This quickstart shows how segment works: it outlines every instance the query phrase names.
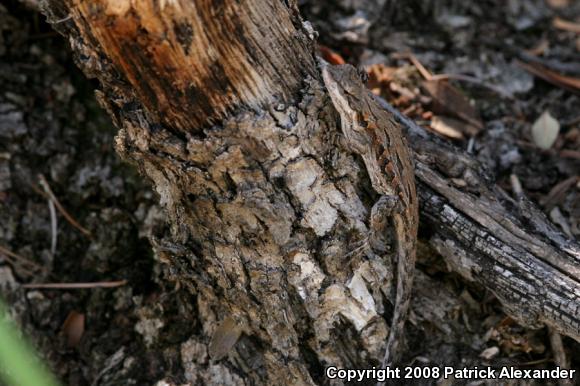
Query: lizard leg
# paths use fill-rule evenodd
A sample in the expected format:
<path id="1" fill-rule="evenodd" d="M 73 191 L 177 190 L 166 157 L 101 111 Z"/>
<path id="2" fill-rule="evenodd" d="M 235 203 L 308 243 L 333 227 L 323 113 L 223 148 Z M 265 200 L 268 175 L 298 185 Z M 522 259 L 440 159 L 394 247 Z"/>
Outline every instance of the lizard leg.
<path id="1" fill-rule="evenodd" d="M 348 258 L 361 255 L 366 252 L 370 249 L 368 237 L 366 237 L 354 243 L 354 248 L 349 252 L 345 255 L 345 258 Z"/>
<path id="2" fill-rule="evenodd" d="M 372 207 L 370 217 L 370 227 L 369 242 L 372 249 L 377 253 L 385 254 L 389 252 L 392 241 L 391 223 L 390 219 L 400 206 L 398 197 L 391 195 L 382 195 Z"/>
<path id="3" fill-rule="evenodd" d="M 388 195 L 381 195 L 379 199 L 375 203 L 371 209 L 369 229 L 369 235 L 356 243 L 353 249 L 347 253 L 346 257 L 350 257 L 362 253 L 369 252 L 369 248 L 373 253 L 386 254 L 389 250 L 389 245 L 391 245 L 391 239 L 389 229 L 390 228 L 389 219 L 394 212 L 399 208 L 399 200 L 396 196 Z"/>

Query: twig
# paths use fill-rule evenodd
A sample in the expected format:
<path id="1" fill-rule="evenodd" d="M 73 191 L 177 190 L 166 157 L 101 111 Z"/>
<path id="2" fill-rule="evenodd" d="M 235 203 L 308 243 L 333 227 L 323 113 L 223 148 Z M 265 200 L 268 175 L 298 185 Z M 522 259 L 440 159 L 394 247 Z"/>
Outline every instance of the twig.
<path id="1" fill-rule="evenodd" d="M 477 78 L 466 75 L 460 74 L 438 74 L 432 76 L 431 80 L 435 81 L 440 80 L 446 80 L 450 79 L 455 80 L 462 81 L 475 84 L 493 91 L 503 97 L 507 99 L 514 99 L 514 97 L 511 93 L 507 92 L 499 87 L 492 85 Z"/>
<path id="2" fill-rule="evenodd" d="M 565 121 L 561 123 L 561 126 L 568 127 L 570 127 L 580 123 L 580 115 L 578 115 L 573 118 L 569 120 Z"/>
<path id="3" fill-rule="evenodd" d="M 558 17 L 556 17 L 553 21 L 553 26 L 558 29 L 563 30 L 570 32 L 577 33 L 575 34 L 580 34 L 580 24 L 568 21 Z"/>
<path id="4" fill-rule="evenodd" d="M 469 154 L 472 154 L 475 144 L 475 137 L 471 136 L 469 140 L 467 146 L 466 152 Z"/>
<path id="5" fill-rule="evenodd" d="M 569 190 L 573 188 L 580 180 L 580 175 L 576 175 L 568 178 L 558 183 L 551 188 L 547 195 L 540 199 L 540 204 L 544 207 L 547 212 L 552 210 L 555 206 L 559 204 L 563 201 L 565 196 Z"/>
<path id="6" fill-rule="evenodd" d="M 110 357 L 105 361 L 105 366 L 97 375 L 91 384 L 91 386 L 96 386 L 99 384 L 100 380 L 105 374 L 109 372 L 114 368 L 120 365 L 125 357 L 125 347 L 122 347 L 118 350 Z"/>
<path id="7" fill-rule="evenodd" d="M 412 105 L 408 107 L 404 110 L 401 112 L 405 115 L 409 115 L 418 108 L 416 104 L 412 104 Z"/>
<path id="8" fill-rule="evenodd" d="M 556 72 L 543 67 L 543 66 L 536 64 L 529 64 L 519 61 L 515 63 L 524 69 L 529 72 L 545 81 L 562 88 L 575 93 L 580 93 L 580 78 L 575 78 L 568 76 L 562 75 Z"/>
<path id="9" fill-rule="evenodd" d="M 409 59 L 412 63 L 426 80 L 429 81 L 433 80 L 433 76 L 422 64 L 416 57 L 414 54 L 410 53 L 409 52 L 408 57 Z"/>
<path id="10" fill-rule="evenodd" d="M 26 284 L 22 285 L 22 288 L 31 289 L 80 289 L 103 288 L 113 288 L 126 285 L 128 281 L 126 280 L 121 280 L 117 281 L 92 282 L 82 283 L 38 283 Z"/>
<path id="11" fill-rule="evenodd" d="M 493 290 L 509 313 L 520 320 L 529 320 L 533 323 L 542 322 L 579 341 L 580 337 L 577 320 L 580 320 L 580 310 L 573 306 L 577 304 L 580 285 L 580 246 L 574 241 L 565 237 L 534 204 L 524 198 L 521 202 L 511 199 L 507 200 L 489 172 L 476 160 L 443 141 L 427 133 L 413 121 L 405 117 L 380 97 L 374 96 L 375 100 L 385 109 L 393 114 L 395 118 L 403 127 L 411 148 L 415 154 L 415 171 L 417 178 L 417 189 L 421 205 L 421 219 L 435 230 L 429 242 L 442 255 L 454 271 Z M 466 176 L 468 172 L 473 192 L 465 192 L 449 183 L 449 177 Z M 459 166 L 455 171 L 445 172 Z"/>
<path id="12" fill-rule="evenodd" d="M 580 151 L 575 150 L 563 149 L 565 150 L 560 151 L 559 156 L 563 158 L 576 159 L 580 159 Z"/>
<path id="13" fill-rule="evenodd" d="M 466 75 L 460 74 L 440 74 L 434 75 L 422 65 L 422 63 L 417 59 L 415 55 L 408 53 L 401 56 L 410 60 L 424 78 L 428 81 L 438 81 L 451 79 L 461 81 L 472 83 L 491 90 L 503 97 L 507 99 L 514 99 L 514 96 L 510 93 L 496 86 L 487 83 L 477 78 Z"/>
<path id="14" fill-rule="evenodd" d="M 54 259 L 56 252 L 58 233 L 57 219 L 55 207 L 54 202 L 50 199 L 48 199 L 48 203 L 51 221 L 51 254 Z"/>
<path id="15" fill-rule="evenodd" d="M 4 254 L 8 259 L 14 263 L 18 263 L 26 265 L 28 265 L 38 270 L 45 270 L 45 267 L 33 261 L 13 252 L 8 249 L 4 247 L 0 246 L 0 253 Z"/>
<path id="16" fill-rule="evenodd" d="M 516 174 L 511 174 L 510 177 L 510 181 L 512 186 L 512 190 L 516 199 L 520 199 L 524 197 L 524 194 L 521 183 L 519 179 Z"/>
<path id="17" fill-rule="evenodd" d="M 565 353 L 561 335 L 551 327 L 548 327 L 549 338 L 554 358 L 555 364 L 561 368 L 568 369 L 570 368 L 570 364 Z M 563 379 L 559 381 L 559 385 L 564 386 L 568 386 L 573 384 L 569 379 Z"/>
<path id="18" fill-rule="evenodd" d="M 70 14 L 65 17 L 60 19 L 53 20 L 49 20 L 49 23 L 54 24 L 59 24 L 69 20 L 72 19 L 72 14 Z"/>
<path id="19" fill-rule="evenodd" d="M 93 236 L 90 231 L 80 225 L 66 210 L 60 203 L 52 191 L 45 177 L 41 174 L 39 174 L 39 181 L 46 193 L 49 197 L 54 203 L 56 207 L 59 211 L 71 225 L 77 229 L 86 236 L 90 238 Z"/>
<path id="20" fill-rule="evenodd" d="M 532 366 L 540 364 L 552 362 L 554 360 L 551 358 L 544 358 L 540 359 L 523 363 L 522 363 L 518 366 Z"/>
<path id="21" fill-rule="evenodd" d="M 580 64 L 578 61 L 564 62 L 554 59 L 547 58 L 536 56 L 526 52 L 521 51 L 516 53 L 519 58 L 523 61 L 529 64 L 533 64 L 540 65 L 556 72 L 576 76 L 580 75 Z"/>

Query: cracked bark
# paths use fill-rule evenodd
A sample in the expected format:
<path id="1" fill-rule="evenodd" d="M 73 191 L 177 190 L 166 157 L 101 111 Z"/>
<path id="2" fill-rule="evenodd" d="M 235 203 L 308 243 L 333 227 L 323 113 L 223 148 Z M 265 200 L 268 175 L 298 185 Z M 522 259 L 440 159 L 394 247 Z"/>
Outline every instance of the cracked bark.
<path id="1" fill-rule="evenodd" d="M 580 248 L 578 244 L 562 235 L 538 208 L 524 197 L 514 200 L 493 183 L 492 179 L 479 163 L 457 149 L 429 134 L 404 117 L 384 101 L 379 100 L 385 108 L 393 113 L 404 127 L 415 154 L 415 167 L 421 204 L 422 223 L 432 225 L 433 231 L 430 242 L 446 259 L 450 266 L 468 280 L 475 280 L 491 290 L 501 301 L 506 312 L 523 324 L 532 327 L 540 327 L 545 324 L 580 341 Z"/>
<path id="2" fill-rule="evenodd" d="M 171 266 L 177 280 L 197 297 L 197 318 L 203 330 L 187 342 L 186 372 L 191 381 L 284 384 L 321 384 L 324 366 L 363 367 L 379 363 L 388 333 L 393 276 L 389 258 L 348 253 L 366 237 L 368 213 L 375 199 L 362 162 L 341 147 L 337 116 L 322 86 L 315 63 L 311 28 L 302 22 L 294 3 L 247 0 L 239 2 L 185 1 L 90 1 L 48 0 L 43 7 L 50 23 L 70 40 L 77 62 L 87 76 L 99 78 L 103 89 L 96 94 L 119 128 L 115 148 L 151 180 L 171 223 L 171 234 L 152 239 L 157 256 Z M 457 272 L 492 289 L 512 316 L 532 327 L 545 323 L 568 335 L 580 340 L 578 296 L 580 289 L 578 245 L 563 238 L 534 206 L 525 201 L 513 202 L 494 186 L 479 165 L 466 155 L 406 123 L 415 156 L 423 223 L 433 230 L 429 240 Z M 207 352 L 219 357 L 227 354 L 227 360 L 209 361 Z"/>

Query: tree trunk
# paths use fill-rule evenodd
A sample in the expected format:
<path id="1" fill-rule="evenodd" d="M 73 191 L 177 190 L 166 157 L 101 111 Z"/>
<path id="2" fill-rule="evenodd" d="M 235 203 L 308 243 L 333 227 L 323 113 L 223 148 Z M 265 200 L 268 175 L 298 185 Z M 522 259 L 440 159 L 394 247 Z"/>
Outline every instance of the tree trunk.
<path id="1" fill-rule="evenodd" d="M 375 199 L 363 162 L 341 146 L 338 118 L 321 83 L 313 50 L 314 31 L 301 20 L 294 2 L 242 1 L 120 1 L 102 0 L 87 2 L 49 0 L 44 10 L 53 26 L 70 39 L 78 64 L 89 77 L 98 77 L 104 89 L 97 96 L 120 129 L 116 142 L 117 151 L 152 181 L 172 227 L 172 235 L 153 240 L 157 256 L 171 265 L 180 284 L 189 288 L 197 299 L 197 312 L 191 317 L 203 330 L 189 341 L 193 358 L 187 370 L 191 379 L 228 383 L 309 384 L 323 383 L 325 366 L 365 368 L 379 363 L 385 346 L 393 297 L 393 268 L 389 258 L 351 253 L 366 238 L 368 213 Z M 491 288 L 515 318 L 532 325 L 547 323 L 576 339 L 580 338 L 578 297 L 580 292 L 579 246 L 562 238 L 528 202 L 521 203 L 526 210 L 509 209 L 513 204 L 488 182 L 476 161 L 412 128 L 408 133 L 415 153 L 423 220 L 434 230 L 430 240 L 458 272 Z"/>
<path id="2" fill-rule="evenodd" d="M 231 356 L 236 372 L 219 362 L 216 366 L 223 379 L 238 380 L 241 373 L 246 381 L 273 384 L 312 384 L 322 380 L 322 366 L 361 367 L 378 362 L 384 350 L 388 328 L 385 306 L 390 298 L 392 271 L 389 260 L 381 257 L 348 257 L 349 246 L 362 241 L 367 233 L 367 218 L 372 202 L 363 164 L 335 145 L 337 116 L 319 81 L 313 49 L 312 32 L 300 19 L 296 10 L 277 2 L 257 1 L 233 2 L 160 2 L 157 8 L 147 1 L 138 3 L 104 1 L 73 3 L 53 1 L 46 12 L 56 28 L 70 37 L 80 65 L 89 76 L 97 76 L 105 88 L 100 98 L 121 130 L 115 143 L 120 154 L 135 164 L 151 179 L 172 224 L 172 240 L 160 240 L 155 247 L 179 272 L 179 281 L 197 295 L 197 318 L 203 330 L 195 344 L 198 356 L 219 359 L 228 352 L 238 335 L 242 334 Z M 216 367 L 199 365 L 196 377 L 207 379 Z"/>

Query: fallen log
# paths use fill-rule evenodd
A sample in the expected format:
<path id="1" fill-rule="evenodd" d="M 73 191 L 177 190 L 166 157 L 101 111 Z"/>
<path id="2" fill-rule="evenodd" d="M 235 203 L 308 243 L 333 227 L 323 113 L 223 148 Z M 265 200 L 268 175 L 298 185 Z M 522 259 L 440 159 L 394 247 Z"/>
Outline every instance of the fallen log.
<path id="1" fill-rule="evenodd" d="M 580 341 L 580 247 L 575 241 L 567 239 L 546 217 L 536 206 L 524 197 L 512 198 L 495 184 L 483 166 L 467 153 L 429 133 L 404 116 L 382 99 L 377 98 L 380 103 L 395 116 L 405 129 L 411 146 L 415 153 L 418 190 L 421 202 L 421 222 L 432 230 L 430 242 L 456 272 L 469 280 L 478 282 L 494 293 L 502 303 L 507 313 L 526 326 L 539 327 L 545 324 L 568 336 Z"/>

